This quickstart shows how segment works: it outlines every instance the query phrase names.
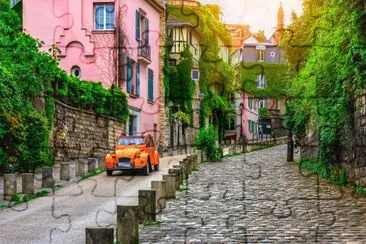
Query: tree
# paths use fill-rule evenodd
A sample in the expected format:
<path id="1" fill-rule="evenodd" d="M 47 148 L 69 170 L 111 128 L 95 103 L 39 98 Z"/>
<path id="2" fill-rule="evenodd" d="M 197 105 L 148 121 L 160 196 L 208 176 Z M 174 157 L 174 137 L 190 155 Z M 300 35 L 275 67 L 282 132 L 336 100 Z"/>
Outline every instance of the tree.
<path id="1" fill-rule="evenodd" d="M 266 39 L 265 32 L 262 30 L 260 30 L 253 34 L 253 36 L 260 42 L 265 42 L 267 38 Z"/>

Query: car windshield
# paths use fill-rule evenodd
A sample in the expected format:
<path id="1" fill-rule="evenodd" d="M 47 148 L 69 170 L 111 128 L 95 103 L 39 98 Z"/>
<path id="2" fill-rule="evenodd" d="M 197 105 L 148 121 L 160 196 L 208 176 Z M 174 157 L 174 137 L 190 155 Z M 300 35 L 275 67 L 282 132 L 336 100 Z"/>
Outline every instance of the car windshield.
<path id="1" fill-rule="evenodd" d="M 119 140 L 117 144 L 120 145 L 144 145 L 144 139 L 142 138 L 123 138 L 119 139 Z"/>

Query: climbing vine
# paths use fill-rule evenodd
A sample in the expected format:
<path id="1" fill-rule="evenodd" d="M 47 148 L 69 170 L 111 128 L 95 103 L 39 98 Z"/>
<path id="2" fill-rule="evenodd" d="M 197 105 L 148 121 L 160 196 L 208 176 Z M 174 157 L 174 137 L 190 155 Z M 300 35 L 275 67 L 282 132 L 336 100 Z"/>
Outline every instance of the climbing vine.
<path id="1" fill-rule="evenodd" d="M 200 74 L 200 78 L 199 82 L 200 90 L 204 95 L 204 99 L 201 105 L 200 114 L 201 122 L 205 121 L 205 118 L 212 116 L 215 127 L 221 129 L 224 125 L 225 117 L 232 111 L 228 99 L 228 94 L 232 92 L 236 89 L 233 84 L 235 73 L 229 62 L 225 62 L 219 55 L 221 45 L 219 39 L 227 46 L 231 46 L 231 35 L 222 23 L 218 16 L 221 10 L 215 5 L 201 5 L 200 8 L 188 7 L 183 7 L 175 5 L 169 5 L 168 8 L 169 13 L 182 20 L 192 23 L 202 35 L 202 43 L 205 43 L 201 48 L 202 52 L 199 62 Z"/>
<path id="2" fill-rule="evenodd" d="M 0 0 L 0 171 L 28 171 L 43 165 L 51 165 L 53 161 L 52 150 L 49 146 L 49 139 L 55 115 L 55 99 L 59 99 L 71 105 L 82 109 L 94 111 L 100 115 L 115 117 L 119 121 L 125 121 L 128 115 L 127 99 L 123 92 L 115 87 L 104 89 L 100 83 L 82 81 L 68 76 L 66 72 L 60 69 L 56 60 L 46 52 L 41 52 L 40 47 L 44 44 L 22 32 L 20 19 L 16 12 L 10 8 L 8 0 Z"/>
<path id="3" fill-rule="evenodd" d="M 287 45 L 293 47 L 305 43 L 297 43 L 293 41 L 311 39 L 306 42 L 311 44 L 306 52 L 305 57 L 301 62 L 301 66 L 294 78 L 290 91 L 292 98 L 288 106 L 288 114 L 286 120 L 287 125 L 295 132 L 303 135 L 306 129 L 311 129 L 319 132 L 319 161 L 328 165 L 339 162 L 341 147 L 345 146 L 347 129 L 352 127 L 354 123 L 352 119 L 355 109 L 355 97 L 364 89 L 366 81 L 366 49 L 364 32 L 365 12 L 363 0 L 332 0 L 321 3 L 317 11 L 318 15 L 312 26 L 300 24 L 308 18 L 314 18 L 314 13 L 310 14 L 311 8 L 305 9 L 304 16 L 300 18 L 292 28 L 296 31 L 293 40 L 287 36 Z M 310 30 L 310 34 L 305 38 L 300 38 L 303 32 Z M 306 2 L 310 7 L 312 1 L 308 0 Z M 294 35 L 289 33 L 286 35 Z"/>

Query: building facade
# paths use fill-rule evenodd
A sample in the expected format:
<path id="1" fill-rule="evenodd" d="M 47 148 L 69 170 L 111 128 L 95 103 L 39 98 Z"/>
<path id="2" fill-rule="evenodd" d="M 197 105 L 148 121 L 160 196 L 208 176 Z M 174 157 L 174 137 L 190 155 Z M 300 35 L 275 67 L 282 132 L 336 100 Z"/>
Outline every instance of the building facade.
<path id="1" fill-rule="evenodd" d="M 159 136 L 159 104 L 161 97 L 159 86 L 161 75 L 160 31 L 161 25 L 161 15 L 164 14 L 165 6 L 160 0 L 63 0 L 54 1 L 46 0 L 23 0 L 23 27 L 25 32 L 44 42 L 43 50 L 47 50 L 54 45 L 61 51 L 58 55 L 60 67 L 70 74 L 84 80 L 102 83 L 107 88 L 114 84 L 126 92 L 130 111 L 130 116 L 126 124 L 126 133 L 132 135 L 151 131 L 157 141 Z"/>

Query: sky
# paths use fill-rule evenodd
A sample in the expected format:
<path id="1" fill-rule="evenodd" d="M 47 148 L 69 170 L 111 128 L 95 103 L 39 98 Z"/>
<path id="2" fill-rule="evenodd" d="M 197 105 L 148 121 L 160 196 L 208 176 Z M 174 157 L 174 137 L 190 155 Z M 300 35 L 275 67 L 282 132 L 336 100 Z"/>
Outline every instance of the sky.
<path id="1" fill-rule="evenodd" d="M 246 24 L 250 25 L 250 29 L 253 34 L 259 30 L 264 30 L 266 34 L 267 38 L 271 36 L 275 29 L 277 22 L 277 15 L 278 9 L 280 5 L 280 0 L 200 0 L 200 2 L 207 4 L 215 4 L 220 5 L 223 9 L 224 14 L 223 19 L 224 23 L 237 24 Z M 285 24 L 289 24 L 291 19 L 290 15 L 292 9 L 299 14 L 301 13 L 302 5 L 303 0 L 282 0 L 282 3 L 285 14 Z"/>

